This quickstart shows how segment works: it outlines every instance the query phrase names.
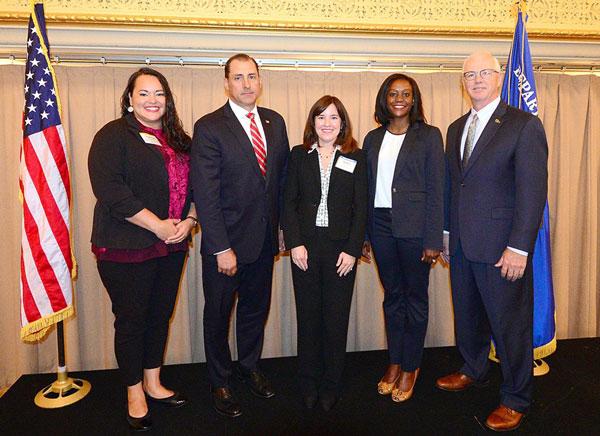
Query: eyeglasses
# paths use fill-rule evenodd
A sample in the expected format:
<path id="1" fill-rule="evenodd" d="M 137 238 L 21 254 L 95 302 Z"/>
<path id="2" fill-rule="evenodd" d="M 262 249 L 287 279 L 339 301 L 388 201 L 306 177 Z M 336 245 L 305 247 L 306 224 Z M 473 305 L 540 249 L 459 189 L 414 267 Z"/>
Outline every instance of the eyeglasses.
<path id="1" fill-rule="evenodd" d="M 487 79 L 491 77 L 494 73 L 499 73 L 499 71 L 492 69 L 483 69 L 478 72 L 474 71 L 468 71 L 463 73 L 463 76 L 466 81 L 471 81 L 475 80 L 478 74 L 479 74 L 482 79 Z"/>

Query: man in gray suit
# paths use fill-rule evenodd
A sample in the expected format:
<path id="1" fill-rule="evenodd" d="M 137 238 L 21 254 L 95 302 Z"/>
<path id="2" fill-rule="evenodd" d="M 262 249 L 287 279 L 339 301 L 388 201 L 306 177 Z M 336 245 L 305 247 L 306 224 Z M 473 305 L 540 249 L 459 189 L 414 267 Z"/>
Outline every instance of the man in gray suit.
<path id="1" fill-rule="evenodd" d="M 485 423 L 492 430 L 501 431 L 517 429 L 531 404 L 533 373 L 533 303 L 532 254 L 547 195 L 547 142 L 542 124 L 537 117 L 507 105 L 499 97 L 501 78 L 499 63 L 489 52 L 477 52 L 468 57 L 463 64 L 463 84 L 472 104 L 472 109 L 449 126 L 446 145 L 447 164 L 446 227 L 449 232 L 450 268 L 457 344 L 465 363 L 459 371 L 437 380 L 437 387 L 451 392 L 486 384 L 489 366 L 490 336 L 494 339 L 503 377 L 500 393 L 500 405 L 488 417 Z"/>

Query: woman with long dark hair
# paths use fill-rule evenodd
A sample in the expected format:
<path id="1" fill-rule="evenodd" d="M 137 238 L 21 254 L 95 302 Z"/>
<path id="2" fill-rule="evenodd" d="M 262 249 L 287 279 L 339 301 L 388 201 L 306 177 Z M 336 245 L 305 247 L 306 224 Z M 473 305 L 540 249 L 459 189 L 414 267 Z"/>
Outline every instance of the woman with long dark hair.
<path id="1" fill-rule="evenodd" d="M 421 93 L 415 80 L 403 74 L 391 74 L 380 86 L 375 105 L 375 119 L 381 126 L 368 133 L 362 146 L 367 158 L 369 185 L 369 203 L 367 233 L 363 254 L 368 256 L 372 247 L 384 293 L 383 305 L 390 362 L 388 368 L 378 384 L 378 392 L 382 395 L 391 395 L 394 402 L 402 402 L 410 399 L 419 373 L 428 321 L 428 289 L 430 266 L 435 263 L 443 246 L 443 199 L 445 164 L 442 138 L 438 128 L 426 124 L 422 106 Z"/>
<path id="2" fill-rule="evenodd" d="M 188 238 L 197 221 L 196 212 L 191 200 L 188 177 L 190 138 L 184 130 L 175 108 L 174 99 L 166 78 L 156 70 L 144 67 L 131 75 L 121 98 L 121 117 L 106 124 L 95 136 L 87 159 L 92 188 L 96 199 L 91 241 L 101 279 L 109 294 L 115 319 L 115 353 L 123 381 L 127 388 L 128 410 L 127 420 L 132 430 L 149 430 L 151 425 L 146 399 L 171 407 L 181 407 L 187 402 L 184 396 L 163 386 L 160 380 L 160 373 L 170 321 L 188 248 Z"/>
<path id="3" fill-rule="evenodd" d="M 284 196 L 284 210 L 282 222 L 286 247 L 291 249 L 292 270 L 297 312 L 299 375 L 305 406 L 312 409 L 319 400 L 322 407 L 327 412 L 335 405 L 339 396 L 344 363 L 349 315 L 355 278 L 355 264 L 360 256 L 366 221 L 367 193 L 367 180 L 365 158 L 352 134 L 351 124 L 346 110 L 338 98 L 328 95 L 319 99 L 311 108 L 305 126 L 303 143 L 293 148 L 290 157 Z"/>

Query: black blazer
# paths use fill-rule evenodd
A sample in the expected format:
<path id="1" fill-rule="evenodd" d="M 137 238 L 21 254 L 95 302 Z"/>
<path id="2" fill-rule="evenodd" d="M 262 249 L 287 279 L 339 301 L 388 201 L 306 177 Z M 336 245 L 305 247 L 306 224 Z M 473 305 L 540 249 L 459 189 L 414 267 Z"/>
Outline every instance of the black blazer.
<path id="1" fill-rule="evenodd" d="M 202 117 L 195 123 L 191 154 L 191 177 L 195 202 L 202 231 L 201 253 L 209 256 L 232 247 L 235 252 L 239 263 L 251 263 L 257 259 L 264 244 L 267 228 L 271 233 L 273 255 L 278 252 L 278 234 L 280 203 L 289 149 L 285 122 L 279 114 L 269 109 L 259 107 L 258 111 L 266 137 L 267 149 L 267 171 L 266 178 L 261 174 L 252 145 L 242 126 L 228 103 L 218 109 Z"/>
<path id="2" fill-rule="evenodd" d="M 548 151 L 546 137 L 541 121 L 535 116 L 500 102 L 477 142 L 466 168 L 462 170 L 460 154 L 461 139 L 469 112 L 457 120 L 448 127 L 446 156 L 448 164 L 447 183 L 447 202 L 446 227 L 450 232 L 450 253 L 455 254 L 459 240 L 465 256 L 471 261 L 496 264 L 507 246 L 532 253 L 547 197 L 547 163 Z"/>
<path id="3" fill-rule="evenodd" d="M 131 113 L 121 118 L 111 121 L 99 130 L 94 137 L 88 156 L 88 169 L 93 192 L 97 199 L 94 214 L 91 242 L 98 247 L 133 249 L 145 248 L 154 244 L 159 240 L 154 233 L 125 220 L 146 208 L 162 219 L 168 218 L 169 206 L 169 191 L 168 174 L 163 156 L 154 144 L 146 144 L 141 137 L 139 125 Z M 188 184 L 188 196 L 181 218 L 185 217 L 189 211 L 191 196 Z"/>
<path id="4" fill-rule="evenodd" d="M 367 216 L 367 186 L 366 163 L 363 151 L 359 149 L 346 155 L 336 151 L 331 172 L 327 201 L 329 225 L 328 230 L 329 237 L 334 240 L 347 240 L 343 252 L 358 258 L 361 254 Z M 301 144 L 291 149 L 288 174 L 285 186 L 282 226 L 287 250 L 305 244 L 306 239 L 314 235 L 316 228 L 315 221 L 321 197 L 320 171 L 317 151 L 308 152 Z M 354 171 L 350 173 L 335 166 L 341 155 L 357 162 Z"/>
<path id="5" fill-rule="evenodd" d="M 438 128 L 424 123 L 416 123 L 409 128 L 398 156 L 396 163 L 392 185 L 392 233 L 395 238 L 423 238 L 423 248 L 436 249 L 443 249 L 443 243 L 444 205 L 443 207 L 445 164 L 442 136 Z M 374 205 L 379 153 L 386 129 L 383 125 L 367 134 L 362 148 L 367 155 L 369 186 L 369 218 L 367 230 L 367 238 L 372 230 L 372 216 Z"/>

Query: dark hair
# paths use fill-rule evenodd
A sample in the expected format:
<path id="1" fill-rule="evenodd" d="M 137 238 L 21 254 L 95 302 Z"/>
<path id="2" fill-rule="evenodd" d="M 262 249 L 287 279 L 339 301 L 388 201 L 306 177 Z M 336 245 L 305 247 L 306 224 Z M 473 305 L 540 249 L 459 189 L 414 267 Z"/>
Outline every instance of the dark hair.
<path id="1" fill-rule="evenodd" d="M 397 80 L 405 80 L 410 83 L 412 89 L 413 99 L 413 105 L 409 114 L 410 125 L 414 124 L 418 122 L 424 122 L 425 118 L 423 110 L 421 94 L 418 85 L 414 79 L 404 74 L 399 73 L 395 73 L 386 78 L 379 89 L 376 99 L 374 116 L 376 122 L 382 125 L 387 125 L 390 121 L 392 117 L 387 104 L 387 95 L 393 82 Z"/>
<path id="2" fill-rule="evenodd" d="M 160 83 L 165 95 L 165 113 L 162 118 L 162 126 L 167 142 L 171 148 L 178 152 L 185 153 L 189 153 L 191 142 L 190 136 L 185 132 L 181 121 L 177 114 L 172 92 L 166 79 L 162 74 L 153 69 L 144 67 L 132 74 L 129 79 L 126 87 L 121 97 L 121 108 L 122 116 L 127 115 L 130 104 L 130 97 L 133 93 L 137 78 L 143 75 L 147 75 L 156 77 Z"/>
<path id="3" fill-rule="evenodd" d="M 259 71 L 259 67 L 255 59 L 252 57 L 246 54 L 242 53 L 238 53 L 230 57 L 227 61 L 225 65 L 225 78 L 228 78 L 229 76 L 230 69 L 230 65 L 233 61 L 237 60 L 244 61 L 249 61 L 253 62 L 256 68 L 258 74 L 260 75 Z"/>
<path id="4" fill-rule="evenodd" d="M 358 149 L 358 143 L 353 137 L 351 123 L 347 112 L 343 104 L 337 97 L 329 95 L 325 95 L 315 102 L 310 110 L 305 126 L 303 140 L 303 145 L 308 151 L 318 139 L 315 127 L 315 118 L 322 113 L 332 104 L 336 107 L 341 120 L 340 131 L 336 139 L 335 144 L 341 146 L 341 153 L 347 153 L 352 152 Z"/>

